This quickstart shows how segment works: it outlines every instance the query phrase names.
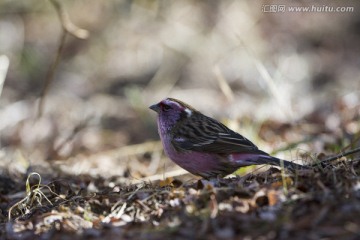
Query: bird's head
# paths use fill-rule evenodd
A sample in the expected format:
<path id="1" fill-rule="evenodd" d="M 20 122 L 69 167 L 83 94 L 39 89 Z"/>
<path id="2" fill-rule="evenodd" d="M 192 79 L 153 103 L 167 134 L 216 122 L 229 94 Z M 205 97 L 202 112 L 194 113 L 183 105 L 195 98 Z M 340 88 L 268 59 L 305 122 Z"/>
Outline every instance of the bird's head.
<path id="1" fill-rule="evenodd" d="M 180 121 L 189 117 L 197 110 L 194 109 L 185 103 L 184 103 L 179 100 L 171 98 L 166 98 L 158 103 L 150 106 L 150 110 L 151 109 L 158 113 L 158 118 L 160 125 L 168 129 L 171 128 Z"/>

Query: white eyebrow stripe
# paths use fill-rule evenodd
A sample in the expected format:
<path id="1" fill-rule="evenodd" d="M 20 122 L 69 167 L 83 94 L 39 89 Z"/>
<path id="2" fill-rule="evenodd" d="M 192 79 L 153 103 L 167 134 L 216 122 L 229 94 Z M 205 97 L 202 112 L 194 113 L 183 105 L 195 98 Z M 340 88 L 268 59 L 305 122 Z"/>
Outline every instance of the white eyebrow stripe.
<path id="1" fill-rule="evenodd" d="M 188 117 L 190 117 L 192 115 L 192 111 L 190 109 L 186 108 L 185 107 L 185 112 L 186 112 Z"/>
<path id="2" fill-rule="evenodd" d="M 184 107 L 179 103 L 175 101 L 169 99 L 165 99 L 167 100 L 164 100 L 167 105 L 169 105 L 173 104 L 177 106 L 177 107 L 181 109 L 182 108 Z"/>

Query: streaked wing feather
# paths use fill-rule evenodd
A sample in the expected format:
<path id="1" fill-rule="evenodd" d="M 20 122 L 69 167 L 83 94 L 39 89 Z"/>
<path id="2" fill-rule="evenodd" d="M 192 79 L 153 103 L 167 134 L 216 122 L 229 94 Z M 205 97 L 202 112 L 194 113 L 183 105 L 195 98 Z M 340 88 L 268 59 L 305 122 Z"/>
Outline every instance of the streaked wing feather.
<path id="1" fill-rule="evenodd" d="M 174 138 L 173 142 L 174 147 L 180 150 L 190 150 L 202 152 L 207 152 L 223 154 L 236 153 L 242 152 L 245 153 L 257 153 L 262 152 L 250 141 L 239 134 L 231 130 L 219 122 L 200 113 L 198 113 L 190 118 L 184 120 L 181 125 L 174 130 Z"/>

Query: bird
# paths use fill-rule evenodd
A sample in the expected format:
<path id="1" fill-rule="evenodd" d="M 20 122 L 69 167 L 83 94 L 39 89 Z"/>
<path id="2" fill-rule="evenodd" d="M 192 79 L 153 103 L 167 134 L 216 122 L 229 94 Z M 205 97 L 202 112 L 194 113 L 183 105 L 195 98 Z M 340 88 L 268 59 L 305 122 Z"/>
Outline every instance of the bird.
<path id="1" fill-rule="evenodd" d="M 240 168 L 245 166 L 266 164 L 269 165 L 282 166 L 286 169 L 294 170 L 306 168 L 305 166 L 271 156 L 267 153 L 259 149 L 256 145 L 246 138 L 238 133 L 230 129 L 220 122 L 203 114 L 199 111 L 187 104 L 175 98 L 166 98 L 158 103 L 151 105 L 149 108 L 157 113 L 157 118 L 158 132 L 166 155 L 174 162 L 182 168 L 193 174 L 206 179 L 217 178 L 221 178 L 233 173 Z"/>

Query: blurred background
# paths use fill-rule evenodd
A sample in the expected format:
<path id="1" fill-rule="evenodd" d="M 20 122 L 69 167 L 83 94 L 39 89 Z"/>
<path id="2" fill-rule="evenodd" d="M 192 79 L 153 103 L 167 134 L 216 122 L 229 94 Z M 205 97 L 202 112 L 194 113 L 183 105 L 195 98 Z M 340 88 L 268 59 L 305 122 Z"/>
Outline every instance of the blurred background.
<path id="1" fill-rule="evenodd" d="M 157 133 L 155 113 L 147 107 L 167 97 L 175 97 L 193 106 L 204 113 L 220 120 L 233 129 L 245 135 L 264 150 L 292 160 L 298 160 L 321 153 L 332 153 L 350 146 L 359 137 L 360 71 L 360 5 L 358 1 L 235 1 L 206 1 L 116 0 L 102 1 L 92 0 L 60 1 L 62 7 L 76 27 L 87 30 L 89 34 L 84 40 L 67 33 L 59 63 L 54 71 L 54 77 L 43 100 L 42 116 L 39 116 L 39 101 L 51 65 L 55 60 L 61 42 L 62 28 L 54 2 L 42 0 L 0 0 L 0 87 L 2 81 L 1 76 L 5 77 L 0 98 L 0 161 L 2 172 L 25 173 L 38 167 L 43 172 L 78 174 L 89 174 L 139 179 L 176 170 L 175 166 L 163 156 Z M 299 8 L 297 13 L 291 7 L 309 7 L 321 6 L 311 12 Z M 325 7 L 332 7 L 342 12 L 326 12 Z"/>

